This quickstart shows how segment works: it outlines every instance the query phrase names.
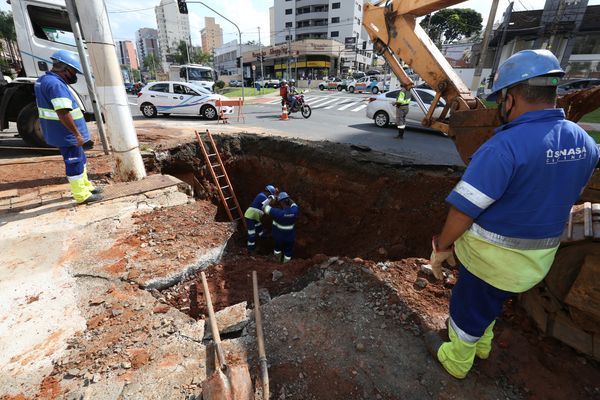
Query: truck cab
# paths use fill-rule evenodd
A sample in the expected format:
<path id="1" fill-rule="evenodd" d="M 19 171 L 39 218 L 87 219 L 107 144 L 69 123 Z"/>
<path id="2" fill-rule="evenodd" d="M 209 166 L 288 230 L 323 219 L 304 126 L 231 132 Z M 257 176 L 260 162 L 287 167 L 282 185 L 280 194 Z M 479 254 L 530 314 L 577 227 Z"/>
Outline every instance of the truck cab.
<path id="1" fill-rule="evenodd" d="M 36 80 L 52 68 L 51 54 L 59 50 L 67 50 L 77 53 L 77 49 L 74 36 L 63 0 L 11 0 L 11 5 L 17 38 L 17 42 L 22 60 L 25 77 L 21 77 L 0 88 L 0 129 L 7 129 L 10 122 L 16 122 L 19 134 L 27 144 L 34 146 L 46 146 L 39 124 L 38 114 L 33 87 Z M 88 119 L 93 115 L 90 97 L 88 93 L 85 79 L 80 79 L 76 84 L 69 86 L 75 98 Z"/>
<path id="2" fill-rule="evenodd" d="M 172 65 L 169 70 L 170 79 L 176 81 L 183 81 L 193 83 L 198 86 L 203 87 L 213 92 L 215 82 L 218 78 L 218 74 L 213 68 L 198 64 L 186 64 L 184 65 Z"/>

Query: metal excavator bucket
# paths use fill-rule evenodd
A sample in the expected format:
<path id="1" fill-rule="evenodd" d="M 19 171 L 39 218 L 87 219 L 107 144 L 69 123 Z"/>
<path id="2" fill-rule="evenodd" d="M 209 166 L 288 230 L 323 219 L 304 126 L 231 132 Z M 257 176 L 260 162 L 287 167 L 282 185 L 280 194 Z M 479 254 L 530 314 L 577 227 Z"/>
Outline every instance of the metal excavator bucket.
<path id="1" fill-rule="evenodd" d="M 456 111 L 451 114 L 449 121 L 449 128 L 448 135 L 453 139 L 458 152 L 464 163 L 468 164 L 471 156 L 478 148 L 494 134 L 494 129 L 500 125 L 497 109 L 475 109 L 477 110 Z"/>

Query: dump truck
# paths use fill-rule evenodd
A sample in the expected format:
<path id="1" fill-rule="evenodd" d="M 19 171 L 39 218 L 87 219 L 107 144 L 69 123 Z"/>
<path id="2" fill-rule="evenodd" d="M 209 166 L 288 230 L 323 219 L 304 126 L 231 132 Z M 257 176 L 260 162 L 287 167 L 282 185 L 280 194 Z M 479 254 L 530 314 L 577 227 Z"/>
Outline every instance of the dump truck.
<path id="1" fill-rule="evenodd" d="M 402 62 L 410 66 L 436 93 L 433 106 L 443 97 L 446 105 L 440 116 L 434 117 L 434 108 L 419 103 L 425 114 L 422 125 L 445 132 L 454 142 L 463 161 L 468 164 L 469 158 L 493 133 L 500 124 L 496 109 L 487 109 L 481 100 L 473 95 L 471 91 L 459 77 L 419 24 L 416 19 L 441 9 L 460 3 L 465 0 L 383 0 L 364 5 L 363 25 L 374 45 L 374 50 L 384 57 L 401 83 L 412 89 L 414 83 L 402 67 Z M 600 243 L 600 204 L 594 203 L 600 201 L 600 174 L 595 173 L 582 195 L 580 204 L 573 207 L 553 267 L 542 283 L 520 296 L 521 304 L 533 319 L 542 332 L 558 339 L 579 351 L 600 359 Z M 576 122 L 584 115 L 600 107 L 600 86 L 593 89 L 571 93 L 558 99 L 558 107 L 564 108 L 567 118 Z"/>

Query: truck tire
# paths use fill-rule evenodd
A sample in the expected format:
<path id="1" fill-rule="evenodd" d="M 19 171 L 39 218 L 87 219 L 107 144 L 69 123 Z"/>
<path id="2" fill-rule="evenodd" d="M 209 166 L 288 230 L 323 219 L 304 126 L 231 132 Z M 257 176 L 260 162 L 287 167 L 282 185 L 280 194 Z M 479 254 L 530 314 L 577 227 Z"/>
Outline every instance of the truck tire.
<path id="1" fill-rule="evenodd" d="M 36 104 L 33 102 L 26 105 L 20 112 L 17 118 L 17 129 L 21 137 L 29 146 L 38 147 L 51 147 L 45 141 L 40 124 L 38 110 Z"/>

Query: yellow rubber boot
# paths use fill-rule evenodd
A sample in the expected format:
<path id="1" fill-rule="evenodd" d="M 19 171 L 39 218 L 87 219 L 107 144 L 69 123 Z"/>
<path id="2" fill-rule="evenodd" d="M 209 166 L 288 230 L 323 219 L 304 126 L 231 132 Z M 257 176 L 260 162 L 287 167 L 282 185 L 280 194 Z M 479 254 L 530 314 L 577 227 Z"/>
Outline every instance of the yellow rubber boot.
<path id="1" fill-rule="evenodd" d="M 474 361 L 476 350 L 476 343 L 469 343 L 461 340 L 453 329 L 451 325 L 448 326 L 448 334 L 451 341 L 443 343 L 438 350 L 437 357 L 440 362 L 449 374 L 456 378 L 461 379 L 465 378 L 472 366 Z"/>
<path id="2" fill-rule="evenodd" d="M 92 194 L 91 192 L 85 184 L 83 176 L 79 175 L 78 177 L 68 177 L 69 182 L 73 198 L 78 203 L 82 203 L 86 201 Z"/>
<path id="3" fill-rule="evenodd" d="M 492 340 L 494 336 L 493 332 L 493 328 L 495 324 L 494 320 L 486 329 L 482 336 L 476 344 L 476 356 L 481 359 L 486 359 L 488 358 L 492 348 Z"/>
<path id="4" fill-rule="evenodd" d="M 93 183 L 88 179 L 87 170 L 87 165 L 84 165 L 83 178 L 85 186 L 87 187 L 90 192 L 92 192 L 96 190 L 96 189 Z"/>

